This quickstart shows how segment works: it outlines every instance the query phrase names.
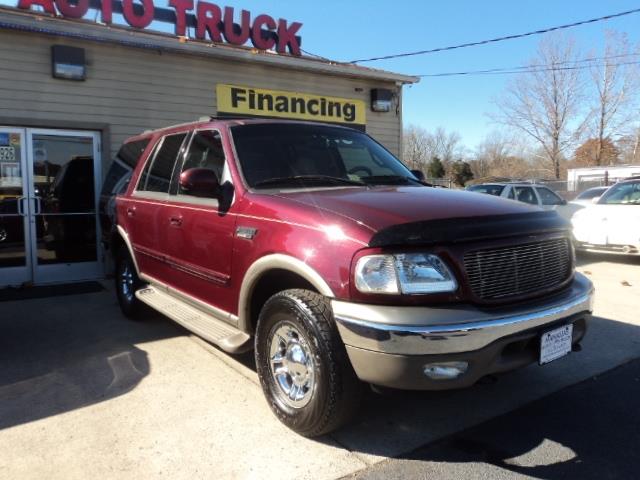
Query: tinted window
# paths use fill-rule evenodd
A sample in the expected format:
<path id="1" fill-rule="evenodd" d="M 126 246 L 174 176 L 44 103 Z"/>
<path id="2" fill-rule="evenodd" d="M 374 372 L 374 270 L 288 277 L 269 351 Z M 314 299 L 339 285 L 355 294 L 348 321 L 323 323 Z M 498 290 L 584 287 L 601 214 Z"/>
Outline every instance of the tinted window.
<path id="1" fill-rule="evenodd" d="M 273 184 L 263 187 L 258 184 L 267 180 L 308 177 L 333 177 L 346 181 L 381 182 L 392 180 L 378 176 L 395 176 L 399 179 L 414 178 L 409 170 L 387 151 L 365 134 L 356 131 L 328 126 L 289 124 L 253 124 L 233 127 L 232 132 L 235 146 L 244 176 L 250 186 L 261 188 L 273 188 Z M 336 182 L 326 181 L 326 186 L 335 186 Z M 313 184 L 325 186 L 321 181 Z M 284 181 L 282 185 L 291 185 Z"/>
<path id="2" fill-rule="evenodd" d="M 468 190 L 475 192 L 488 194 L 498 196 L 500 196 L 505 187 L 500 185 L 476 185 L 468 188 Z"/>
<path id="3" fill-rule="evenodd" d="M 601 198 L 598 202 L 600 204 L 627 204 L 640 205 L 640 182 L 634 182 L 632 183 L 623 183 L 612 186 Z"/>
<path id="4" fill-rule="evenodd" d="M 604 188 L 595 188 L 589 189 L 583 192 L 576 197 L 576 200 L 590 200 L 599 196 L 603 194 L 607 189 L 606 187 Z"/>
<path id="5" fill-rule="evenodd" d="M 194 136 L 184 163 L 182 169 L 184 171 L 193 168 L 206 168 L 214 171 L 220 181 L 222 174 L 225 159 L 220 134 L 215 131 L 199 131 Z"/>
<path id="6" fill-rule="evenodd" d="M 148 138 L 140 141 L 126 143 L 121 147 L 111 165 L 104 181 L 102 191 L 102 195 L 121 194 L 127 184 L 131 173 L 135 168 L 143 153 L 150 141 Z"/>
<path id="7" fill-rule="evenodd" d="M 142 175 L 138 186 L 138 190 L 164 193 L 168 193 L 173 170 L 176 161 L 186 134 L 180 134 L 165 136 L 155 156 L 155 157 L 148 162 Z"/>
<path id="8" fill-rule="evenodd" d="M 534 192 L 532 187 L 514 187 L 517 200 L 526 203 L 537 205 L 537 199 Z"/>
<path id="9" fill-rule="evenodd" d="M 562 203 L 562 199 L 552 191 L 546 188 L 542 188 L 538 187 L 537 189 L 542 205 L 559 205 Z"/>

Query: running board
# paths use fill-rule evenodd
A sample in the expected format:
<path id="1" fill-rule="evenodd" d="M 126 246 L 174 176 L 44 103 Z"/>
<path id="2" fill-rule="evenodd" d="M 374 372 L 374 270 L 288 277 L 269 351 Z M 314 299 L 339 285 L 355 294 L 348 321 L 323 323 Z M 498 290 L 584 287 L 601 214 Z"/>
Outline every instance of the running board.
<path id="1" fill-rule="evenodd" d="M 190 305 L 152 286 L 136 291 L 136 297 L 147 305 L 170 318 L 195 334 L 212 343 L 229 353 L 241 353 L 251 348 L 250 336 L 225 322 Z"/>

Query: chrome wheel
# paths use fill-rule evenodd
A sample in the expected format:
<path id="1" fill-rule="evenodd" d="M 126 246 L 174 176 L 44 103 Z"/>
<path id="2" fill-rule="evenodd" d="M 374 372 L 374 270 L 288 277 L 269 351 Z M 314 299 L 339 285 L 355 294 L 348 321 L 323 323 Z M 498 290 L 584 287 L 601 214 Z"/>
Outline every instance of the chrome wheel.
<path id="1" fill-rule="evenodd" d="M 287 323 L 274 325 L 270 339 L 269 351 L 271 372 L 276 385 L 279 396 L 286 404 L 294 408 L 301 408 L 307 405 L 312 398 L 315 386 L 314 363 L 313 356 L 307 340 L 292 324 Z"/>
<path id="2" fill-rule="evenodd" d="M 119 282 L 122 295 L 128 302 L 132 301 L 134 297 L 134 278 L 133 273 L 130 266 L 128 262 L 124 262 L 120 274 L 120 282 Z"/>

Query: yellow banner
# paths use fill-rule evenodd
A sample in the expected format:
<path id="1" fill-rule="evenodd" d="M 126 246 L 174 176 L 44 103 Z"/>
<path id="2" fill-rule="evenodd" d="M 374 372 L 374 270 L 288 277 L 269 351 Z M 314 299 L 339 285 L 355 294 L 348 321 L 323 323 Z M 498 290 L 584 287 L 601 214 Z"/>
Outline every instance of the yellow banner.
<path id="1" fill-rule="evenodd" d="M 366 108 L 364 100 L 349 99 L 291 92 L 261 89 L 244 86 L 218 84 L 216 89 L 217 97 L 217 109 L 219 113 L 283 118 L 358 125 L 366 125 Z"/>

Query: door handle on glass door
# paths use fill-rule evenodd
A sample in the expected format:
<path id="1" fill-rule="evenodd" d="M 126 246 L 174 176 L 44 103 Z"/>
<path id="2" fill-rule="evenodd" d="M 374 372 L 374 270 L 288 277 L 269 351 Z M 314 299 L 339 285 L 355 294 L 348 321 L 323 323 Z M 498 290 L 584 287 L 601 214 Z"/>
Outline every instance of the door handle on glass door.
<path id="1" fill-rule="evenodd" d="M 182 225 L 182 217 L 170 217 L 170 223 L 172 226 L 179 227 Z"/>
<path id="2" fill-rule="evenodd" d="M 24 203 L 23 203 L 26 199 L 27 197 L 22 196 L 24 197 L 19 197 L 16 201 L 17 214 L 21 216 L 27 216 L 24 212 Z"/>

